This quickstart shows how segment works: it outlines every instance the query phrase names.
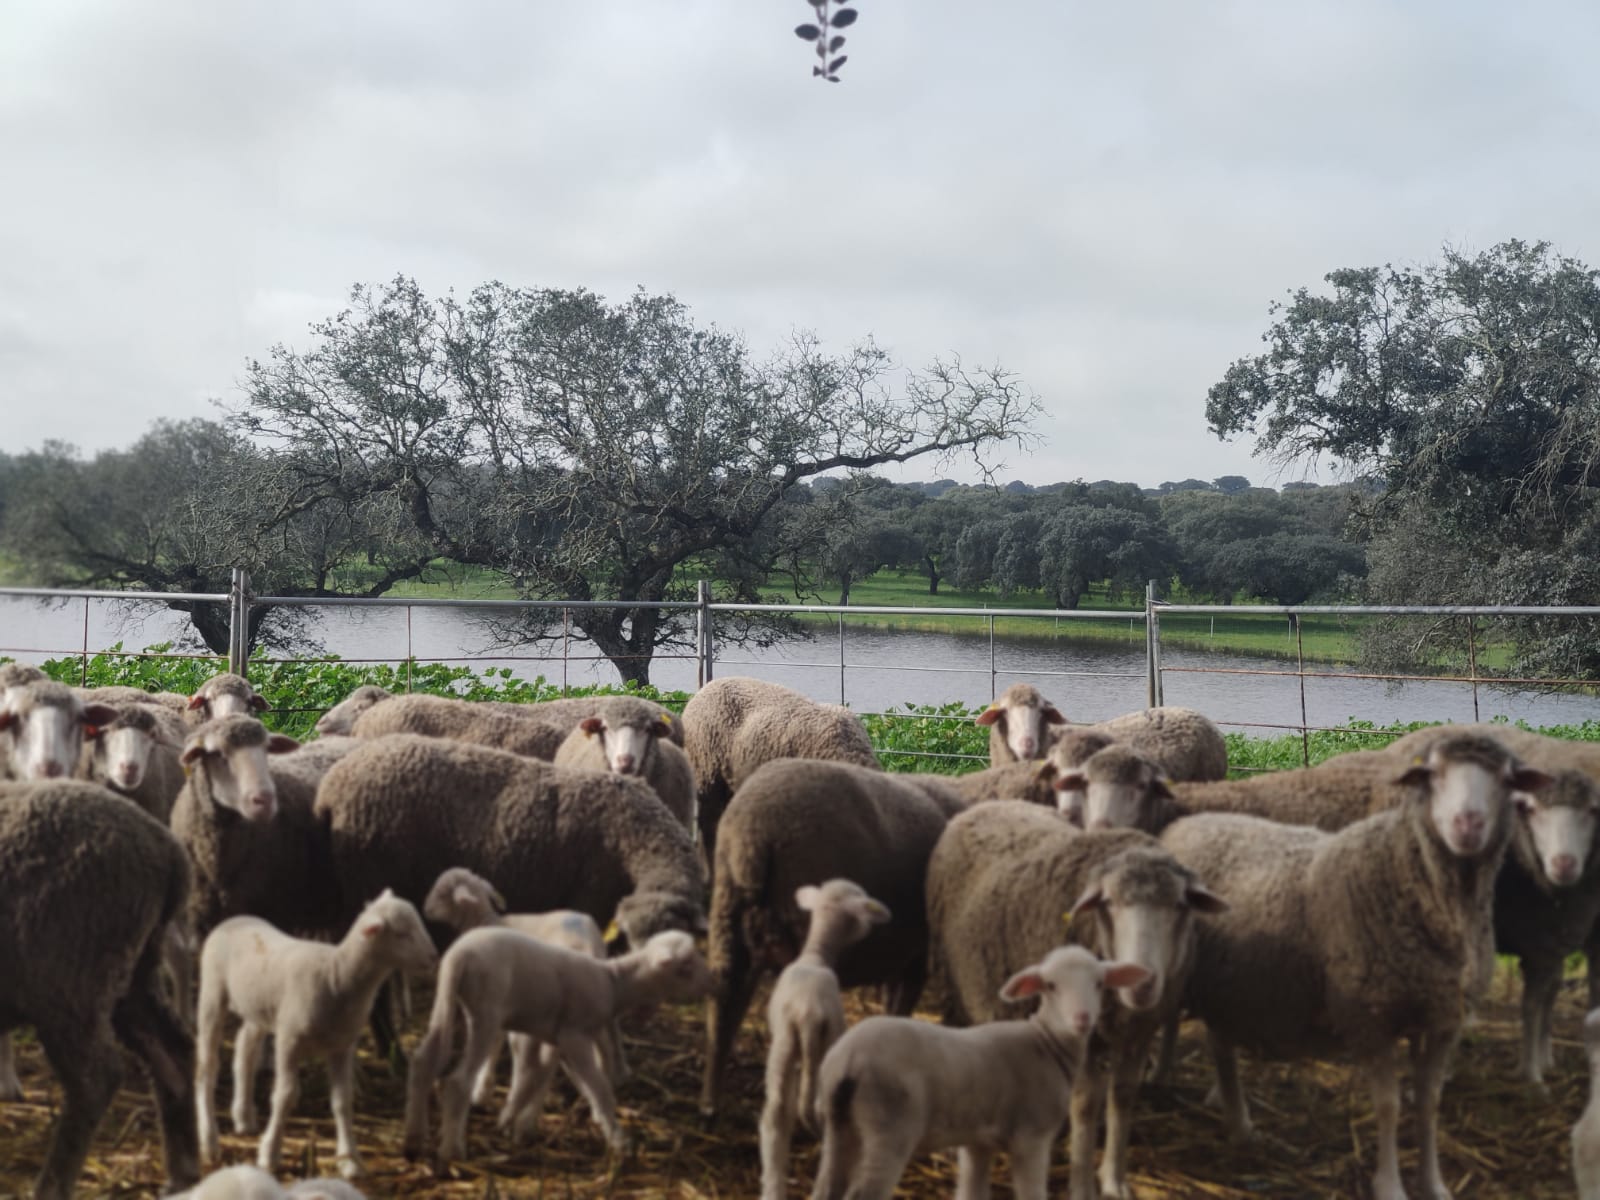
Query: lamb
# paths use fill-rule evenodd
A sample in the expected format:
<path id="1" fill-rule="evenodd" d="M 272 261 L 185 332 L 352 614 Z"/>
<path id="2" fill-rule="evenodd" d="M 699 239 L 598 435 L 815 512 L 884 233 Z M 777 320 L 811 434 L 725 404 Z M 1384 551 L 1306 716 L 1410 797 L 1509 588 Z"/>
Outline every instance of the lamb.
<path id="1" fill-rule="evenodd" d="M 214 1164 L 220 1155 L 213 1102 L 225 1014 L 232 1012 L 243 1019 L 235 1044 L 233 1124 L 242 1133 L 255 1131 L 254 1082 L 263 1041 L 270 1035 L 274 1046 L 274 1074 L 271 1115 L 259 1146 L 257 1164 L 265 1172 L 277 1169 L 286 1122 L 299 1095 L 298 1068 L 308 1057 L 325 1057 L 329 1061 L 331 1104 L 336 1131 L 338 1171 L 348 1179 L 362 1172 L 352 1121 L 355 1046 L 381 984 L 396 970 L 426 975 L 437 965 L 438 955 L 414 907 L 387 890 L 367 906 L 338 946 L 292 938 L 258 917 L 230 917 L 209 934 L 202 949 L 196 1064 L 196 1112 L 202 1159 Z"/>
<path id="2" fill-rule="evenodd" d="M 125 703 L 108 725 L 85 727 L 85 746 L 78 770 L 79 777 L 99 783 L 127 797 L 166 824 L 175 801 L 184 784 L 184 773 L 178 757 L 187 732 L 178 711 L 148 704 Z"/>
<path id="3" fill-rule="evenodd" d="M 197 727 L 217 718 L 234 715 L 254 716 L 270 708 L 268 701 L 258 693 L 243 676 L 225 671 L 205 681 L 188 700 L 185 712 L 191 727 Z"/>
<path id="4" fill-rule="evenodd" d="M 575 771 L 490 748 L 415 735 L 363 739 L 328 771 L 316 793 L 314 819 L 346 912 L 353 912 L 361 897 L 388 886 L 413 903 L 422 904 L 442 871 L 461 865 L 496 883 L 514 911 L 579 910 L 605 925 L 614 919 L 634 946 L 662 929 L 696 930 L 704 927 L 704 878 L 690 836 L 640 779 Z"/>
<path id="5" fill-rule="evenodd" d="M 37 1200 L 65 1200 L 72 1195 L 95 1131 L 120 1085 L 123 1045 L 145 1065 L 159 1117 L 168 1190 L 189 1186 L 200 1177 L 192 1113 L 192 1040 L 162 1001 L 156 982 L 165 928 L 183 910 L 191 874 L 182 848 L 164 827 L 132 805 L 89 783 L 65 780 L 0 785 L 0 1034 L 30 1023 L 62 1085 L 61 1109 L 34 1195 Z"/>
<path id="6" fill-rule="evenodd" d="M 1100 1172 L 1100 1194 L 1127 1200 L 1126 1158 L 1133 1103 L 1149 1048 L 1165 1021 L 1178 1013 L 1195 957 L 1195 915 L 1222 912 L 1227 906 L 1150 836 L 1127 828 L 1085 834 L 1048 811 L 1025 803 L 998 801 L 952 819 L 929 861 L 927 888 L 931 952 L 946 982 L 947 1022 L 991 1021 L 1001 1017 L 995 990 L 1019 965 L 1034 961 L 1062 940 L 1062 913 L 1085 917 L 1071 926 L 1073 939 L 1101 956 L 1139 965 L 1143 981 L 1107 1006 L 1095 1038 L 1109 1047 L 1109 1055 L 1092 1054 L 1077 1078 L 1072 1102 L 1071 1195 L 1077 1200 L 1093 1197 L 1099 1097 L 1106 1092 L 1107 1057 L 1112 1083 L 1107 1105 L 1107 1148 Z"/>
<path id="7" fill-rule="evenodd" d="M 1047 746 L 1046 725 L 1066 725 L 1066 718 L 1034 685 L 1020 682 L 1011 685 L 976 717 L 976 724 L 990 728 L 990 765 L 996 766 L 1043 757 Z"/>
<path id="8" fill-rule="evenodd" d="M 621 1012 L 647 1003 L 696 1001 L 710 989 L 712 979 L 689 934 L 679 931 L 659 932 L 630 954 L 601 962 L 509 929 L 489 927 L 466 932 L 444 954 L 427 1032 L 414 1054 L 408 1080 L 404 1149 L 409 1158 L 419 1156 L 425 1143 L 430 1092 L 446 1066 L 459 1009 L 465 1016 L 467 1043 L 457 1067 L 441 1084 L 441 1160 L 464 1158 L 469 1085 L 506 1030 L 514 1033 L 513 1052 L 521 1058 L 517 1083 L 507 1099 L 498 1123 L 524 1141 L 534 1130 L 543 1098 L 558 1060 L 573 1077 L 613 1150 L 625 1151 L 628 1139 L 616 1118 L 613 1090 L 598 1066 L 596 1041 Z"/>
<path id="9" fill-rule="evenodd" d="M 439 876 L 424 902 L 423 913 L 428 919 L 445 925 L 459 933 L 482 926 L 508 927 L 546 942 L 604 961 L 608 954 L 601 928 L 591 916 L 568 909 L 536 914 L 506 914 L 504 898 L 487 880 L 464 868 L 449 868 Z M 624 1081 L 627 1071 L 619 1030 L 614 1021 L 598 1039 L 603 1068 L 615 1085 Z M 475 1105 L 487 1103 L 492 1093 L 495 1054 L 490 1057 L 474 1085 L 472 1100 Z"/>
<path id="10" fill-rule="evenodd" d="M 1571 1133 L 1573 1171 L 1578 1190 L 1578 1200 L 1600 1200 L 1600 1008 L 1594 1008 L 1585 1017 L 1583 1032 L 1590 1077 L 1590 1095 L 1586 1106 Z"/>
<path id="11" fill-rule="evenodd" d="M 630 697 L 613 697 L 604 715 L 586 716 L 567 734 L 552 758 L 556 765 L 580 770 L 609 771 L 642 778 L 686 828 L 694 830 L 695 781 L 686 754 L 669 740 L 672 724 L 660 706 Z"/>
<path id="12" fill-rule="evenodd" d="M 951 1029 L 900 1017 L 869 1017 L 839 1039 L 824 1059 L 821 1083 L 825 1120 L 823 1149 L 812 1200 L 889 1200 L 909 1158 L 918 1153 L 959 1145 L 958 1197 L 987 1196 L 992 1158 L 1002 1148 L 1009 1153 L 1015 1193 L 1020 1200 L 1044 1200 L 1051 1146 L 1068 1114 L 1068 1095 L 1083 1066 L 1088 1040 L 1101 1011 L 1103 988 L 1137 988 L 1145 974 L 1136 964 L 1102 963 L 1082 947 L 1059 947 L 1005 981 L 1000 997 L 1013 1002 L 1037 996 L 1040 1008 L 1026 1021 L 999 1021 L 966 1029 Z"/>
<path id="13" fill-rule="evenodd" d="M 11 777 L 26 781 L 71 777 L 79 765 L 86 726 L 106 726 L 116 719 L 117 710 L 107 704 L 83 702 L 65 685 L 45 679 L 11 685 L 0 692 L 0 734 L 10 737 L 6 760 Z"/>
<path id="14" fill-rule="evenodd" d="M 1160 840 L 1182 862 L 1229 899 L 1230 909 L 1200 927 L 1200 949 L 1185 997 L 1188 1008 L 1206 1022 L 1228 1129 L 1235 1137 L 1248 1134 L 1251 1125 L 1236 1073 L 1235 1046 L 1280 1060 L 1339 1053 L 1353 1057 L 1370 1078 L 1377 1117 L 1376 1200 L 1402 1199 L 1397 1150 L 1399 1038 L 1410 1039 L 1418 1107 L 1418 1142 L 1422 1191 L 1433 1200 L 1449 1197 L 1437 1163 L 1437 1112 L 1446 1061 L 1459 1035 L 1466 1011 L 1487 987 L 1493 966 L 1491 912 L 1494 882 L 1511 836 L 1512 792 L 1544 789 L 1551 780 L 1487 737 L 1464 735 L 1442 740 L 1402 777 L 1415 790 L 1403 806 L 1371 816 L 1335 834 L 1226 813 L 1188 817 L 1167 827 Z"/>
<path id="15" fill-rule="evenodd" d="M 791 1133 L 797 1112 L 811 1127 L 817 1111 L 817 1082 L 823 1056 L 844 1032 L 846 1022 L 834 963 L 842 949 L 863 939 L 873 927 L 890 921 L 890 911 L 849 880 L 833 879 L 819 887 L 808 885 L 796 890 L 796 905 L 812 914 L 810 927 L 800 956 L 783 970 L 774 986 L 766 1015 L 772 1039 L 767 1062 L 764 1105 L 760 1121 L 760 1148 L 763 1200 L 784 1200 Z"/>
<path id="16" fill-rule="evenodd" d="M 683 711 L 684 745 L 698 788 L 696 811 L 706 863 L 714 869 L 717 828 L 733 794 L 763 764 L 782 757 L 845 762 L 876 769 L 880 767 L 863 724 L 843 706 L 819 704 L 790 688 L 747 677 L 726 677 L 709 681 L 690 698 Z"/>
<path id="17" fill-rule="evenodd" d="M 286 1189 L 271 1175 L 252 1165 L 239 1165 L 218 1170 L 207 1176 L 197 1187 L 174 1196 L 171 1200 L 365 1200 L 362 1194 L 346 1181 L 329 1179 L 312 1179 L 293 1184 Z"/>
<path id="18" fill-rule="evenodd" d="M 708 1044 L 701 1100 L 702 1112 L 711 1116 L 736 1034 L 761 976 L 794 960 L 806 937 L 807 918 L 793 900 L 799 887 L 838 877 L 852 880 L 902 918 L 842 953 L 836 968 L 842 988 L 887 983 L 890 1011 L 911 1013 L 928 973 L 924 885 L 927 860 L 949 817 L 963 808 L 943 777 L 897 776 L 852 763 L 789 759 L 768 763 L 750 775 L 729 805 L 717 851 L 717 884 L 713 891 L 708 956 L 718 984 L 707 1009 Z"/>

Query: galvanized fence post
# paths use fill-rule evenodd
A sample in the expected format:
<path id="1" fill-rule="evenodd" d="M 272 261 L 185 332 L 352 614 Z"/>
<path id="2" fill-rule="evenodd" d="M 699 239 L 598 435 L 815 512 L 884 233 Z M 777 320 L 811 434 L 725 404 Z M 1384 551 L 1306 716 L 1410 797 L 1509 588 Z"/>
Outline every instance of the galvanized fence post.
<path id="1" fill-rule="evenodd" d="M 1160 657 L 1160 640 L 1159 619 L 1156 608 L 1156 582 L 1152 580 L 1147 582 L 1145 602 L 1147 673 L 1147 707 L 1161 707 L 1164 702 Z"/>
<path id="2" fill-rule="evenodd" d="M 235 566 L 231 572 L 229 599 L 229 671 L 242 676 L 247 676 L 248 664 L 249 576 L 243 567 Z"/>
<path id="3" fill-rule="evenodd" d="M 714 633 L 712 612 L 710 606 L 712 595 L 710 581 L 698 580 L 697 584 L 696 635 L 697 687 L 702 687 L 713 679 L 714 672 Z"/>

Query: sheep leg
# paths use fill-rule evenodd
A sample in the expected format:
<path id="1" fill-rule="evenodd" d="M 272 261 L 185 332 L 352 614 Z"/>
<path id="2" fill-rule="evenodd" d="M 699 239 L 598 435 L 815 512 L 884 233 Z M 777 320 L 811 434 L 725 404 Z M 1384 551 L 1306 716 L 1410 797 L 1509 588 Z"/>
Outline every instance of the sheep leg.
<path id="1" fill-rule="evenodd" d="M 1591 928 L 1584 942 L 1583 951 L 1585 955 L 1588 996 L 1586 1011 L 1600 1006 L 1600 920 Z"/>
<path id="2" fill-rule="evenodd" d="M 186 1027 L 161 999 L 153 965 L 136 978 L 134 985 L 113 1011 L 112 1022 L 115 1033 L 145 1066 L 159 1113 L 165 1174 L 168 1190 L 191 1186 L 200 1176 L 194 1093 L 195 1064 L 194 1043 Z"/>
<path id="3" fill-rule="evenodd" d="M 1047 1135 L 1014 1140 L 1009 1148 L 1013 1190 L 1016 1200 L 1046 1200 L 1051 1149 L 1054 1138 Z"/>
<path id="4" fill-rule="evenodd" d="M 1253 1127 L 1246 1100 L 1239 1081 L 1236 1049 L 1213 1031 L 1208 1030 L 1207 1039 L 1213 1059 L 1217 1080 L 1217 1089 L 1226 1129 L 1230 1138 L 1237 1141 L 1246 1140 L 1253 1135 Z"/>
<path id="5" fill-rule="evenodd" d="M 498 1045 L 502 1034 L 502 1026 L 494 1013 L 476 1014 L 468 1020 L 468 1033 L 460 1061 L 455 1070 L 445 1076 L 440 1086 L 441 1131 L 439 1150 L 439 1159 L 446 1161 L 465 1157 L 466 1137 L 471 1082 Z"/>
<path id="6" fill-rule="evenodd" d="M 35 1200 L 70 1200 L 95 1132 L 119 1087 L 121 1075 L 121 1054 L 103 1013 L 93 1017 L 87 1028 L 62 1024 L 36 1027 L 42 1047 L 61 1084 L 63 1095 L 61 1111 L 34 1194 Z"/>
<path id="7" fill-rule="evenodd" d="M 986 1148 L 963 1146 L 958 1149 L 958 1178 L 955 1200 L 991 1200 L 991 1174 L 994 1152 Z"/>
<path id="8" fill-rule="evenodd" d="M 235 1131 L 241 1134 L 255 1134 L 260 1130 L 255 1101 L 255 1086 L 262 1050 L 269 1032 L 264 1028 L 247 1022 L 240 1027 L 236 1036 L 234 1066 L 234 1093 L 232 1103 L 232 1120 Z"/>
<path id="9" fill-rule="evenodd" d="M 629 1139 L 616 1118 L 614 1097 L 609 1082 L 599 1068 L 593 1040 L 583 1034 L 563 1033 L 558 1041 L 561 1062 L 590 1106 L 593 1119 L 602 1129 L 610 1146 L 619 1154 L 625 1154 L 629 1148 Z"/>
<path id="10" fill-rule="evenodd" d="M 1446 1065 L 1458 1038 L 1455 1030 L 1421 1035 L 1421 1046 L 1414 1054 L 1415 1067 L 1414 1086 L 1417 1108 L 1417 1138 L 1421 1188 L 1426 1200 L 1451 1200 L 1451 1193 L 1443 1181 L 1438 1159 L 1438 1114 Z"/>
<path id="11" fill-rule="evenodd" d="M 23 1099 L 23 1090 L 15 1068 L 13 1039 L 10 1032 L 0 1033 L 0 1101 L 16 1101 Z"/>
<path id="12" fill-rule="evenodd" d="M 786 1189 L 790 1148 L 799 1091 L 799 1046 L 792 1027 L 784 1026 L 776 1032 L 768 1057 L 765 1082 L 765 1101 L 759 1124 L 759 1144 L 763 1200 L 783 1200 Z"/>
<path id="13" fill-rule="evenodd" d="M 219 1137 L 214 1107 L 215 1093 L 223 1031 L 223 1000 L 214 980 L 209 988 L 203 979 L 197 1017 L 195 1078 L 195 1098 L 196 1124 L 202 1163 L 214 1166 L 220 1159 Z M 239 1085 L 236 1067 L 234 1088 L 238 1093 Z M 238 1106 L 237 1094 L 233 1103 Z M 245 1036 L 242 1027 L 239 1036 Z"/>
<path id="14" fill-rule="evenodd" d="M 274 1072 L 270 1116 L 258 1148 L 257 1163 L 259 1169 L 275 1174 L 279 1162 L 286 1124 L 298 1100 L 299 1094 L 298 1064 L 304 1052 L 300 1041 L 279 1031 L 274 1037 Z"/>
<path id="15" fill-rule="evenodd" d="M 1152 1083 L 1163 1086 L 1170 1083 L 1175 1066 L 1177 1042 L 1181 1020 L 1181 1012 L 1174 1011 L 1162 1024 L 1159 1048 L 1150 1078 Z"/>
<path id="16" fill-rule="evenodd" d="M 1524 958 L 1521 963 L 1524 984 L 1521 1006 L 1522 1028 L 1522 1058 L 1519 1066 L 1521 1078 L 1542 1087 L 1544 1071 L 1551 1068 L 1550 1027 L 1560 979 L 1559 967 L 1548 963 L 1535 964 Z"/>
<path id="17" fill-rule="evenodd" d="M 844 1195 L 846 1200 L 890 1200 L 916 1147 L 916 1138 L 897 1130 L 871 1130 L 862 1134 L 860 1148 L 854 1169 L 851 1173 L 852 1181 Z"/>
<path id="18" fill-rule="evenodd" d="M 1094 1171 L 1095 1151 L 1099 1133 L 1099 1113 L 1105 1102 L 1105 1068 L 1091 1052 L 1072 1082 L 1070 1100 L 1071 1130 L 1069 1144 L 1070 1169 L 1069 1178 L 1069 1197 L 1073 1200 L 1095 1200 L 1096 1193 Z"/>
<path id="19" fill-rule="evenodd" d="M 1113 1047 L 1111 1058 L 1111 1083 L 1106 1112 L 1106 1146 L 1099 1173 L 1100 1191 L 1105 1200 L 1131 1200 L 1132 1194 L 1126 1179 L 1126 1164 L 1133 1109 L 1139 1085 L 1139 1076 L 1150 1051 L 1150 1037 L 1129 1038 Z"/>
<path id="20" fill-rule="evenodd" d="M 502 1131 L 510 1128 L 513 1141 L 520 1143 L 530 1141 L 537 1129 L 545 1098 L 560 1060 L 554 1048 L 527 1035 L 513 1035 L 511 1039 L 513 1064 L 512 1082 L 497 1124 Z"/>
<path id="21" fill-rule="evenodd" d="M 603 1061 L 604 1068 L 616 1087 L 620 1087 L 631 1078 L 631 1072 L 627 1062 L 618 1020 L 614 1020 L 606 1026 L 600 1037 L 598 1045 Z"/>
<path id="22" fill-rule="evenodd" d="M 1373 1182 L 1374 1200 L 1405 1200 L 1398 1164 L 1398 1125 L 1401 1100 L 1395 1049 L 1392 1045 L 1378 1057 L 1365 1064 L 1373 1099 L 1377 1130 L 1377 1166 Z"/>
<path id="23" fill-rule="evenodd" d="M 700 1107 L 703 1114 L 708 1120 L 715 1115 L 719 1092 L 737 1033 L 755 992 L 757 981 L 755 968 L 742 941 L 737 940 L 732 950 L 734 961 L 726 974 L 719 995 L 716 991 L 708 998 L 706 1006 L 708 1041 Z"/>
<path id="24" fill-rule="evenodd" d="M 861 1155 L 861 1141 L 858 1131 L 847 1121 L 836 1120 L 824 1113 L 825 1118 L 822 1144 L 811 1200 L 844 1200 L 849 1182 Z"/>
<path id="25" fill-rule="evenodd" d="M 495 1069 L 501 1051 L 498 1043 L 485 1061 L 482 1068 L 475 1077 L 471 1093 L 471 1104 L 475 1107 L 487 1107 L 492 1104 L 495 1084 Z"/>
<path id="26" fill-rule="evenodd" d="M 353 1102 L 355 1055 L 355 1044 L 353 1041 L 346 1050 L 333 1056 L 329 1064 L 330 1082 L 330 1103 L 336 1131 L 336 1161 L 339 1172 L 346 1179 L 358 1178 L 364 1171 L 354 1134 L 353 1117 Z"/>

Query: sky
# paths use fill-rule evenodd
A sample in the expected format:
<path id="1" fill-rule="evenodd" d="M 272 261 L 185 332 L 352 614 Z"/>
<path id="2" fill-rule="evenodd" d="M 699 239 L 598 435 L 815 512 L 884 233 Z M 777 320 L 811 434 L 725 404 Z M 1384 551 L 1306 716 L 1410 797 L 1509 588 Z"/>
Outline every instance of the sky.
<path id="1" fill-rule="evenodd" d="M 806 0 L 606 0 L 605 4 L 387 0 L 5 0 L 0 18 L 0 450 L 18 452 L 58 438 L 90 452 L 129 444 L 156 419 L 209 415 L 238 398 L 244 363 L 278 343 L 309 349 L 308 323 L 340 310 L 352 284 L 410 275 L 435 294 L 484 282 L 676 294 L 700 320 L 743 332 L 759 353 L 806 329 L 840 350 L 868 333 L 910 367 L 947 355 L 1015 371 L 1045 405 L 1036 449 L 999 451 L 999 480 L 1119 479 L 1142 483 L 1240 473 L 1267 485 L 1317 475 L 1251 458 L 1249 440 L 1223 443 L 1205 429 L 1204 395 L 1234 360 L 1259 352 L 1271 302 L 1339 267 L 1428 262 L 1447 244 L 1472 251 L 1515 236 L 1600 262 L 1600 92 L 1592 86 L 1600 7 L 1585 0 L 1509 5 L 1458 0 L 1158 0 L 862 1 L 839 85 L 810 78 L 811 52 L 790 30 L 812 14 Z M 921 460 L 902 478 L 971 477 L 969 467 Z"/>

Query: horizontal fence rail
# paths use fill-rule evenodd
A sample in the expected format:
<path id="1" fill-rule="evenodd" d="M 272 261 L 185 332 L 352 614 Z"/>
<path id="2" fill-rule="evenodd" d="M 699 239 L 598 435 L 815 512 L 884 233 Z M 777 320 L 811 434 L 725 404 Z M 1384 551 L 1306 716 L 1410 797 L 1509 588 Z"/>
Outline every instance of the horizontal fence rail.
<path id="1" fill-rule="evenodd" d="M 0 616 L 0 656 L 76 656 L 87 680 L 90 659 L 116 643 L 93 635 L 93 605 L 159 609 L 203 603 L 228 607 L 228 653 L 114 651 L 128 658 L 212 659 L 244 674 L 251 666 L 301 661 L 404 665 L 409 689 L 413 664 L 424 661 L 471 665 L 559 666 L 561 691 L 572 688 L 576 671 L 590 677 L 601 664 L 623 665 L 625 656 L 604 654 L 582 635 L 576 617 L 593 610 L 655 611 L 680 627 L 679 645 L 637 657 L 692 670 L 692 691 L 726 668 L 757 669 L 767 673 L 831 672 L 836 683 L 804 687 L 816 698 L 848 703 L 884 677 L 899 679 L 916 695 L 949 695 L 959 676 L 972 677 L 976 686 L 960 691 L 963 704 L 996 698 L 1003 680 L 1034 680 L 1049 694 L 1076 690 L 1117 711 L 1164 703 L 1169 685 L 1182 695 L 1204 688 L 1292 685 L 1292 694 L 1272 700 L 1270 712 L 1232 710 L 1222 701 L 1196 705 L 1226 729 L 1300 735 L 1303 761 L 1309 762 L 1312 733 L 1379 734 L 1338 720 L 1313 719 L 1308 690 L 1366 684 L 1470 689 L 1471 719 L 1480 719 L 1482 688 L 1519 692 L 1581 691 L 1587 699 L 1581 718 L 1600 717 L 1591 679 L 1498 674 L 1481 668 L 1488 631 L 1478 623 L 1507 619 L 1600 620 L 1600 606 L 1453 605 L 1443 606 L 1169 604 L 1156 600 L 1152 584 L 1141 610 L 1084 610 L 714 602 L 704 581 L 694 601 L 630 601 L 254 596 L 241 569 L 227 593 L 179 593 L 0 587 L 0 601 L 34 601 L 71 609 L 72 633 L 52 642 Z M 1392 673 L 1338 669 L 1306 655 L 1305 618 L 1351 621 L 1393 617 L 1461 620 L 1464 668 Z M 247 656 L 250 613 L 268 607 L 311 611 L 392 610 L 404 620 L 376 653 Z M 1197 618 L 1225 618 L 1282 619 L 1287 641 L 1268 665 L 1163 660 L 1162 620 Z M 770 616 L 827 620 L 835 650 L 801 659 L 748 657 L 718 637 L 733 616 Z M 875 630 L 871 618 L 900 617 L 975 622 L 973 633 L 957 635 L 968 652 L 964 661 L 922 661 L 892 652 L 887 661 L 851 645 Z M 440 609 L 481 619 L 500 612 L 510 619 L 541 618 L 538 631 L 503 629 L 479 652 L 421 653 L 414 618 Z M 1128 621 L 1130 643 L 1143 634 L 1141 659 L 1127 669 L 1059 665 L 1038 646 L 1072 640 L 1072 622 L 1101 623 Z M 966 721 L 965 714 L 915 712 L 869 700 L 855 711 L 889 720 Z M 893 749 L 894 754 L 934 759 L 983 761 L 980 755 Z M 1168 634 L 1165 645 L 1189 652 L 1198 635 Z M 1017 632 L 1038 624 L 1039 635 Z"/>

